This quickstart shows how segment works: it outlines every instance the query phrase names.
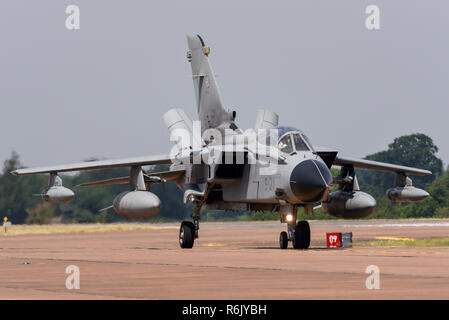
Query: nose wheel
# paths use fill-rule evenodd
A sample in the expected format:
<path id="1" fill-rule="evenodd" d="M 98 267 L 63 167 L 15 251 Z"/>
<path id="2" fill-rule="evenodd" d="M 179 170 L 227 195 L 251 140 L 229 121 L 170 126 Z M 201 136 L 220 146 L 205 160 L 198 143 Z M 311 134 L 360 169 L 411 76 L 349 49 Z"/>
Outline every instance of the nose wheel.
<path id="1" fill-rule="evenodd" d="M 309 248 L 310 244 L 310 227 L 308 222 L 306 221 L 299 221 L 296 226 L 295 228 L 295 232 L 293 238 L 293 247 L 296 249 L 305 249 Z"/>
<path id="2" fill-rule="evenodd" d="M 279 244 L 280 244 L 280 248 L 282 249 L 286 249 L 288 246 L 288 240 L 289 242 L 287 232 L 284 231 L 280 233 Z"/>

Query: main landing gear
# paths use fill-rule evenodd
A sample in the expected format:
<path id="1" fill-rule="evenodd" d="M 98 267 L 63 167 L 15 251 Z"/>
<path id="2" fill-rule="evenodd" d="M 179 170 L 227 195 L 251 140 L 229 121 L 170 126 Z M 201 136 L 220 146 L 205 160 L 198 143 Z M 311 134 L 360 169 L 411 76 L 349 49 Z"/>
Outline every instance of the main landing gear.
<path id="1" fill-rule="evenodd" d="M 179 232 L 179 243 L 181 248 L 192 248 L 194 244 L 194 242 L 195 228 L 193 223 L 189 221 L 183 221 L 181 224 Z"/>
<path id="2" fill-rule="evenodd" d="M 194 222 L 186 221 L 182 221 L 179 232 L 179 243 L 181 248 L 192 248 L 194 244 L 194 240 L 198 237 L 200 214 L 201 204 L 195 200 L 194 204 L 194 208 L 192 216 Z"/>

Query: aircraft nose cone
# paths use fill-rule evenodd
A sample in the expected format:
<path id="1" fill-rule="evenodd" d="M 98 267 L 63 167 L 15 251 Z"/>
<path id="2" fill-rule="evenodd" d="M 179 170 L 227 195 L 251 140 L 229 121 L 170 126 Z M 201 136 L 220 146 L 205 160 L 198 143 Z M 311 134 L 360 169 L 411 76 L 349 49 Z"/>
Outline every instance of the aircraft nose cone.
<path id="1" fill-rule="evenodd" d="M 324 163 L 316 160 L 308 159 L 310 160 L 305 160 L 298 164 L 293 170 L 290 177 L 290 186 L 292 191 L 297 198 L 298 199 L 305 202 L 318 202 L 323 196 L 326 190 L 330 185 L 332 181 L 332 176 L 330 171 Z"/>

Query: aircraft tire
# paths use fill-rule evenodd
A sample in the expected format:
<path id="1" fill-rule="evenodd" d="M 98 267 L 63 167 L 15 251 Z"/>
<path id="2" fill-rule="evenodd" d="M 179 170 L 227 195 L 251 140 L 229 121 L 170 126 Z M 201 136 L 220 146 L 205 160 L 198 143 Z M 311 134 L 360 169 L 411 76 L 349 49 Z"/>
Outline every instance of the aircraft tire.
<path id="1" fill-rule="evenodd" d="M 279 244 L 280 244 L 280 248 L 282 249 L 286 249 L 288 246 L 288 236 L 286 232 L 284 231 L 280 233 Z"/>
<path id="2" fill-rule="evenodd" d="M 181 248 L 192 248 L 194 244 L 194 240 L 195 228 L 193 223 L 189 221 L 183 221 L 181 224 L 179 234 L 179 243 Z"/>
<path id="3" fill-rule="evenodd" d="M 305 249 L 309 248 L 310 244 L 310 227 L 308 222 L 306 221 L 299 221 L 296 226 L 295 231 L 295 233 L 293 239 L 293 247 L 296 249 Z"/>

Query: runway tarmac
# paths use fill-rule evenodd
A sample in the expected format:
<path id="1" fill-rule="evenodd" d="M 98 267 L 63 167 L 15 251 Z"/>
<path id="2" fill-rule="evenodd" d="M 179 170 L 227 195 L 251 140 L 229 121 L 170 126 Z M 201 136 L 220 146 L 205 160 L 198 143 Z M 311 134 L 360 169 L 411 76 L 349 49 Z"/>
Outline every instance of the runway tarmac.
<path id="1" fill-rule="evenodd" d="M 449 247 L 396 248 L 384 247 L 359 247 L 340 249 L 326 249 L 325 232 L 353 232 L 353 242 L 373 240 L 377 237 L 402 237 L 418 239 L 437 237 L 449 237 L 449 220 L 432 220 L 400 221 L 386 220 L 368 221 L 311 221 L 312 238 L 311 249 L 304 250 L 280 250 L 278 244 L 279 232 L 285 230 L 285 223 L 268 222 L 202 223 L 199 238 L 191 250 L 179 248 L 177 240 L 179 224 L 163 224 L 161 229 L 134 231 L 4 236 L 0 236 L 0 299 L 280 299 L 449 299 Z M 365 283 L 367 276 L 365 270 L 368 265 L 377 265 L 380 270 L 380 289 L 367 290 Z M 77 265 L 80 270 L 80 289 L 67 290 L 65 268 L 70 265 Z"/>

